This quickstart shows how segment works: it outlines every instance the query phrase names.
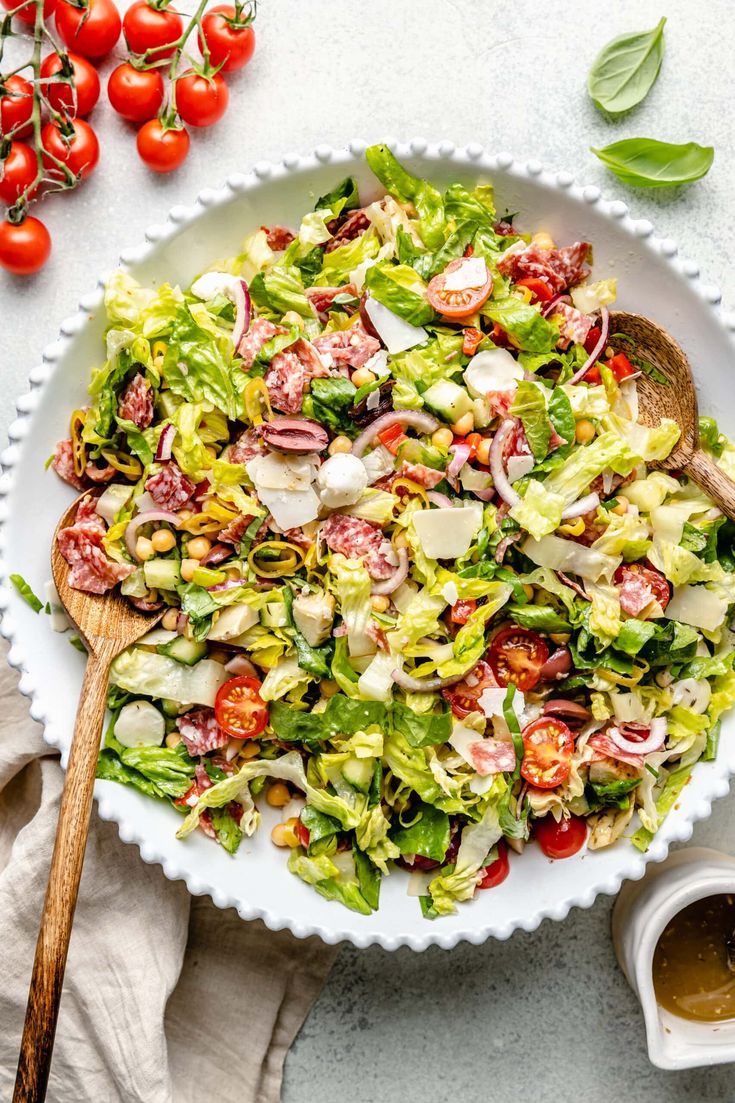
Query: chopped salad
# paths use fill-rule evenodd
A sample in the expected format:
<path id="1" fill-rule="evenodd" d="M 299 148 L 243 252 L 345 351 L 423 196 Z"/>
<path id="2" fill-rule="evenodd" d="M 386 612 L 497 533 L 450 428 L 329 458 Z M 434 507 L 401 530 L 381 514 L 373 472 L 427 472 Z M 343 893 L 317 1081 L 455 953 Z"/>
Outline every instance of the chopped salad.
<path id="1" fill-rule="evenodd" d="M 188 287 L 143 287 L 120 271 L 106 285 L 106 356 L 51 463 L 59 475 L 84 495 L 73 523 L 57 537 L 75 587 L 98 594 L 117 586 L 139 610 L 164 612 L 156 628 L 113 662 L 109 694 L 110 717 L 97 774 L 167 802 L 181 814 L 180 839 L 201 830 L 231 853 L 259 827 L 263 802 L 282 811 L 272 841 L 289 850 L 288 868 L 322 895 L 366 915 L 378 907 L 381 879 L 401 866 L 426 918 L 437 918 L 501 882 L 530 839 L 556 859 L 627 836 L 644 850 L 700 759 L 715 758 L 720 716 L 735 700 L 731 619 L 735 595 L 734 527 L 693 482 L 655 468 L 677 442 L 680 427 L 668 418 L 652 429 L 638 421 L 636 377 L 653 370 L 609 323 L 617 281 L 592 277 L 590 242 L 555 243 L 546 232 L 495 208 L 491 183 L 453 184 L 443 192 L 408 173 L 383 144 L 366 151 L 382 197 L 366 204 L 350 176 L 317 201 L 298 226 L 256 227 L 233 256 L 219 260 Z M 702 438 L 725 470 L 735 475 L 735 448 L 704 418 Z"/>

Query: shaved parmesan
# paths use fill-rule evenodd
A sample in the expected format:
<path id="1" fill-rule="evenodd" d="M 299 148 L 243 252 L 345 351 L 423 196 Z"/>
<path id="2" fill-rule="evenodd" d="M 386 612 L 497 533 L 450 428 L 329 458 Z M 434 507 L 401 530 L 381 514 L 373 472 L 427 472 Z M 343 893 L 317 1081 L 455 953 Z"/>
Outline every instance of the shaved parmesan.
<path id="1" fill-rule="evenodd" d="M 371 411 L 376 409 L 380 404 L 380 393 L 379 389 L 376 389 L 367 396 L 366 403 L 366 408 Z"/>
<path id="2" fill-rule="evenodd" d="M 507 473 L 509 482 L 512 484 L 529 474 L 535 465 L 535 459 L 530 455 L 510 456 L 507 462 Z"/>
<path id="3" fill-rule="evenodd" d="M 419 897 L 429 894 L 429 885 L 436 875 L 434 871 L 429 871 L 415 870 L 409 876 L 408 880 L 407 895 L 410 897 Z"/>
<path id="4" fill-rule="evenodd" d="M 362 461 L 367 471 L 369 484 L 372 484 L 385 476 L 394 472 L 395 468 L 395 462 L 394 458 L 387 448 L 381 444 L 366 455 L 362 457 Z"/>
<path id="5" fill-rule="evenodd" d="M 504 718 L 503 705 L 508 692 L 506 688 L 491 688 L 485 688 L 477 701 L 482 711 L 487 718 L 499 717 Z M 525 706 L 524 693 L 516 691 L 513 698 L 512 708 L 519 721 L 523 714 Z"/>
<path id="6" fill-rule="evenodd" d="M 371 371 L 376 375 L 381 378 L 390 374 L 390 369 L 388 365 L 388 352 L 384 349 L 379 349 L 369 360 L 364 363 L 364 368 Z"/>
<path id="7" fill-rule="evenodd" d="M 390 354 L 394 355 L 407 350 L 426 341 L 428 336 L 426 330 L 422 327 L 412 325 L 391 311 L 383 304 L 370 296 L 365 301 L 365 309 L 372 324 Z"/>
<path id="8" fill-rule="evenodd" d="M 720 627 L 726 615 L 728 606 L 727 601 L 703 586 L 691 585 L 682 585 L 675 588 L 673 596 L 666 608 L 664 615 L 667 619 L 676 620 L 694 627 L 713 632 Z"/>
<path id="9" fill-rule="evenodd" d="M 441 595 L 446 600 L 448 604 L 453 606 L 458 602 L 459 598 L 458 590 L 455 582 L 450 579 L 440 590 Z"/>
<path id="10" fill-rule="evenodd" d="M 414 514 L 413 522 L 418 539 L 425 554 L 431 558 L 438 559 L 457 558 L 467 553 L 474 537 L 482 525 L 483 510 L 481 503 L 472 503 L 464 507 L 442 508 L 418 511 Z"/>
<path id="11" fill-rule="evenodd" d="M 454 271 L 447 273 L 444 279 L 444 290 L 459 292 L 466 290 L 483 287 L 488 279 L 487 265 L 482 257 L 471 257 L 466 259 Z"/>
<path id="12" fill-rule="evenodd" d="M 312 486 L 318 469 L 318 459 L 313 453 L 301 456 L 270 453 L 255 458 L 246 464 L 246 469 L 255 486 L 259 499 L 270 511 L 277 525 L 283 530 L 299 527 L 317 518 L 320 506 L 320 501 Z"/>
<path id="13" fill-rule="evenodd" d="M 507 349 L 500 348 L 481 351 L 471 359 L 464 372 L 464 378 L 470 394 L 474 398 L 483 397 L 490 393 L 515 391 L 518 383 L 523 377 L 523 369 Z"/>

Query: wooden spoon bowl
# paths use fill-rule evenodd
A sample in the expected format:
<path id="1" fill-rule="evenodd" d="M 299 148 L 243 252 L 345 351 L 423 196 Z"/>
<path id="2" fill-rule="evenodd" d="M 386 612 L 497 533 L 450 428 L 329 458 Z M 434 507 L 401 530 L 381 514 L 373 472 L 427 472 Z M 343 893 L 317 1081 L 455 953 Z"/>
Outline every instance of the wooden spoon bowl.
<path id="1" fill-rule="evenodd" d="M 705 491 L 731 520 L 735 520 L 735 484 L 716 464 L 712 456 L 701 449 L 699 437 L 698 406 L 693 376 L 688 360 L 682 349 L 666 330 L 642 315 L 614 310 L 610 315 L 610 334 L 623 333 L 632 341 L 636 357 L 651 364 L 666 380 L 666 384 L 644 373 L 638 378 L 639 418 L 642 423 L 653 427 L 658 426 L 663 418 L 675 419 L 681 429 L 681 437 L 668 457 L 651 465 L 669 471 L 682 471 Z"/>
<path id="2" fill-rule="evenodd" d="M 83 592 L 69 586 L 69 565 L 59 551 L 57 537 L 59 530 L 73 523 L 81 497 L 74 501 L 61 519 L 53 536 L 51 562 L 54 581 L 61 603 L 87 646 L 88 658 L 68 762 L 46 895 L 40 926 L 24 1026 L 13 1103 L 38 1103 L 45 1098 L 67 954 L 87 839 L 100 737 L 105 711 L 109 665 L 119 653 L 137 641 L 157 623 L 163 612 L 143 613 L 136 610 L 116 589 L 100 596 Z"/>

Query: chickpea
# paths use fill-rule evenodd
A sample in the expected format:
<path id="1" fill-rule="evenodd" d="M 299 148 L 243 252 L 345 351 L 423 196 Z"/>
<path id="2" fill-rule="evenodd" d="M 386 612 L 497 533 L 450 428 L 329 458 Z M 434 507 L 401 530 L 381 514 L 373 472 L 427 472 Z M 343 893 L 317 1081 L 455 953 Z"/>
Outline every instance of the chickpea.
<path id="1" fill-rule="evenodd" d="M 363 367 L 354 371 L 351 378 L 353 385 L 359 389 L 361 387 L 367 384 L 373 383 L 377 377 L 375 375 L 371 370 L 365 367 Z"/>
<path id="2" fill-rule="evenodd" d="M 541 231 L 533 235 L 532 242 L 537 245 L 540 249 L 547 250 L 555 249 L 555 244 L 549 233 L 545 231 Z"/>
<path id="3" fill-rule="evenodd" d="M 183 509 L 178 511 L 178 516 L 181 522 L 186 522 L 190 520 L 194 515 L 192 511 L 187 509 Z"/>
<path id="4" fill-rule="evenodd" d="M 144 562 L 152 558 L 154 554 L 154 549 L 152 541 L 145 537 L 141 536 L 137 538 L 135 547 L 136 555 L 139 560 Z"/>
<path id="5" fill-rule="evenodd" d="M 278 808 L 285 807 L 291 799 L 291 794 L 287 786 L 282 782 L 278 781 L 271 784 L 266 791 L 266 801 L 271 807 Z"/>
<path id="6" fill-rule="evenodd" d="M 476 455 L 477 461 L 484 466 L 488 466 L 489 464 L 490 452 L 492 444 L 492 440 L 489 438 L 483 437 L 477 446 Z"/>
<path id="7" fill-rule="evenodd" d="M 532 586 L 528 584 L 523 584 L 524 592 L 529 601 L 532 601 L 534 596 L 534 591 Z"/>
<path id="8" fill-rule="evenodd" d="M 181 561 L 180 571 L 182 579 L 186 582 L 192 582 L 194 572 L 199 566 L 197 559 L 186 558 Z"/>
<path id="9" fill-rule="evenodd" d="M 569 642 L 570 638 L 570 633 L 550 633 L 549 637 L 552 642 L 558 645 L 563 645 Z"/>
<path id="10" fill-rule="evenodd" d="M 175 536 L 170 530 L 164 529 L 158 529 L 152 534 L 151 543 L 154 550 L 159 553 L 164 553 L 171 550 L 175 546 L 176 542 Z"/>
<path id="11" fill-rule="evenodd" d="M 187 547 L 187 554 L 192 559 L 200 560 L 210 551 L 212 546 L 211 541 L 206 537 L 200 536 L 189 540 Z"/>
<path id="12" fill-rule="evenodd" d="M 445 450 L 452 444 L 453 438 L 453 433 L 448 427 L 442 427 L 433 432 L 431 438 L 432 444 L 436 447 Z"/>
<path id="13" fill-rule="evenodd" d="M 593 423 L 588 419 L 582 419 L 576 422 L 575 435 L 577 443 L 587 443 L 593 439 L 596 433 L 596 429 Z"/>
<path id="14" fill-rule="evenodd" d="M 161 624 L 162 628 L 168 631 L 176 631 L 178 621 L 179 609 L 171 609 L 167 610 L 162 619 Z"/>
<path id="15" fill-rule="evenodd" d="M 323 697 L 330 698 L 334 696 L 339 690 L 338 684 L 333 679 L 323 679 L 320 683 L 320 692 Z"/>
<path id="16" fill-rule="evenodd" d="M 257 757 L 260 754 L 261 748 L 260 744 L 254 740 L 249 740 L 244 743 L 240 753 L 240 758 L 245 760 Z"/>
<path id="17" fill-rule="evenodd" d="M 278 824 L 274 827 L 271 833 L 271 838 L 275 845 L 281 847 L 295 847 L 299 845 L 296 829 L 297 819 L 292 817 L 284 823 Z"/>
<path id="18" fill-rule="evenodd" d="M 610 512 L 612 512 L 618 515 L 623 515 L 628 511 L 629 501 L 624 495 L 617 495 L 617 503 Z"/>
<path id="19" fill-rule="evenodd" d="M 465 436 L 473 430 L 474 426 L 474 415 L 470 410 L 451 425 L 452 432 L 458 436 Z"/>
<path id="20" fill-rule="evenodd" d="M 165 745 L 170 749 L 174 749 L 181 743 L 182 739 L 181 734 L 177 731 L 172 731 L 165 737 Z"/>
<path id="21" fill-rule="evenodd" d="M 371 596 L 371 604 L 373 611 L 380 613 L 386 612 L 390 604 L 389 599 L 386 595 L 380 595 L 376 594 Z"/>
<path id="22" fill-rule="evenodd" d="M 328 448 L 329 455 L 333 455 L 337 454 L 350 452 L 352 448 L 352 442 L 345 435 L 339 435 L 333 439 Z"/>

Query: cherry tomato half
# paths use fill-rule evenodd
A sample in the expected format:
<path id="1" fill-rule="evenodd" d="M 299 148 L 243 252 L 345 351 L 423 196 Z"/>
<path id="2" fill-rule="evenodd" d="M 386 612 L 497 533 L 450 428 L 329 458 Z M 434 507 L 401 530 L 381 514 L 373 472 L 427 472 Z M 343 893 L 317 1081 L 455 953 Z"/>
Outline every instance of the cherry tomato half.
<path id="1" fill-rule="evenodd" d="M 638 563 L 630 563 L 619 566 L 613 576 L 613 581 L 619 590 L 621 607 L 628 615 L 638 617 L 653 599 L 664 610 L 670 601 L 670 593 L 669 583 L 663 574 L 654 568 Z"/>
<path id="2" fill-rule="evenodd" d="M 497 844 L 498 858 L 484 868 L 482 877 L 477 886 L 479 890 L 489 889 L 498 886 L 507 878 L 509 871 L 508 845 L 502 838 Z"/>
<path id="3" fill-rule="evenodd" d="M 561 859 L 571 857 L 580 850 L 586 841 L 587 833 L 587 824 L 583 818 L 572 815 L 557 822 L 552 815 L 548 814 L 535 823 L 534 834 L 543 852 L 552 859 Z"/>
<path id="4" fill-rule="evenodd" d="M 449 703 L 454 715 L 461 719 L 478 710 L 478 699 L 486 688 L 498 688 L 498 684 L 488 663 L 482 659 L 463 680 L 450 687 L 444 688 L 441 692 L 445 699 Z"/>
<path id="5" fill-rule="evenodd" d="M 68 61 L 74 80 L 74 91 L 69 83 L 55 82 L 42 84 L 42 89 L 52 107 L 65 115 L 83 117 L 89 114 L 97 103 L 100 93 L 100 81 L 96 70 L 85 58 L 69 52 Z M 63 74 L 63 60 L 56 52 L 46 56 L 41 64 L 40 71 L 41 76 L 47 78 Z"/>
<path id="6" fill-rule="evenodd" d="M 22 223 L 16 224 L 6 221 L 0 224 L 0 266 L 15 275 L 29 275 L 35 273 L 45 264 L 51 252 L 51 238 L 44 224 L 34 217 L 26 217 Z"/>
<path id="7" fill-rule="evenodd" d="M 512 683 L 523 692 L 533 689 L 540 679 L 542 668 L 549 656 L 549 649 L 543 638 L 533 631 L 515 626 L 510 626 L 497 633 L 490 646 L 488 660 L 499 685 L 506 686 Z"/>
<path id="8" fill-rule="evenodd" d="M 159 119 L 155 118 L 143 125 L 138 133 L 136 143 L 139 155 L 148 168 L 159 173 L 168 173 L 178 168 L 185 161 L 190 145 L 190 139 L 187 131 L 183 128 L 165 128 Z"/>
<path id="9" fill-rule="evenodd" d="M 430 304 L 438 313 L 450 318 L 464 318 L 476 312 L 490 296 L 494 284 L 490 271 L 485 267 L 486 278 L 482 285 L 475 287 L 469 287 L 459 290 L 450 290 L 446 288 L 447 278 L 467 265 L 467 258 L 457 258 L 449 263 L 444 271 L 433 277 L 428 285 L 427 296 Z"/>
<path id="10" fill-rule="evenodd" d="M 36 155 L 32 149 L 23 142 L 11 141 L 7 157 L 0 164 L 0 201 L 11 207 L 36 178 L 38 168 Z M 28 198 L 34 193 L 30 192 Z"/>
<path id="11" fill-rule="evenodd" d="M 466 599 L 462 600 L 458 600 L 455 604 L 451 606 L 450 618 L 453 624 L 462 625 L 466 624 L 471 614 L 474 613 L 477 607 L 477 603 L 475 599 Z"/>
<path id="12" fill-rule="evenodd" d="M 3 81 L 0 90 L 0 131 L 7 139 L 11 134 L 15 138 L 21 138 L 28 135 L 32 129 L 31 122 L 33 107 L 33 88 L 30 82 L 15 73 Z"/>
<path id="13" fill-rule="evenodd" d="M 73 133 L 68 139 L 64 138 L 58 124 L 54 122 L 46 123 L 41 132 L 41 142 L 44 150 L 67 165 L 70 171 L 85 180 L 95 168 L 99 158 L 99 144 L 94 130 L 83 119 L 74 119 L 73 124 Z M 44 161 L 50 178 L 58 180 L 63 179 L 63 173 L 50 156 L 44 156 Z"/>
<path id="14" fill-rule="evenodd" d="M 235 9 L 232 5 L 215 5 L 206 12 L 202 19 L 201 32 L 198 37 L 200 51 L 204 54 L 205 42 L 209 52 L 209 61 L 212 66 L 224 72 L 234 71 L 243 68 L 252 58 L 255 47 L 255 32 L 246 19 L 237 20 Z"/>
<path id="15" fill-rule="evenodd" d="M 179 115 L 184 122 L 195 127 L 208 127 L 219 121 L 227 109 L 229 94 L 225 81 L 218 73 L 207 78 L 191 70 L 187 70 L 176 80 L 176 107 Z"/>
<path id="16" fill-rule="evenodd" d="M 15 15 L 18 20 L 30 27 L 34 26 L 36 14 L 36 7 L 33 0 L 28 0 L 28 3 L 23 6 Z M 53 13 L 56 6 L 56 0 L 44 0 L 43 7 L 43 16 L 44 20 L 48 20 Z M 21 0 L 2 0 L 3 7 L 8 11 L 11 11 L 20 5 Z"/>
<path id="17" fill-rule="evenodd" d="M 122 25 L 123 33 L 130 51 L 137 55 L 143 55 L 148 50 L 154 50 L 150 60 L 159 60 L 170 56 L 176 51 L 176 44 L 183 32 L 183 21 L 180 14 L 167 7 L 154 8 L 144 0 L 136 0 L 125 12 Z"/>
<path id="18" fill-rule="evenodd" d="M 525 727 L 522 733 L 524 748 L 524 757 L 521 764 L 521 775 L 534 787 L 544 789 L 554 788 L 564 782 L 569 775 L 574 747 L 574 736 L 565 723 L 556 717 L 542 716 Z"/>
<path id="19" fill-rule="evenodd" d="M 533 302 L 547 302 L 554 298 L 554 291 L 547 282 L 540 278 L 534 277 L 527 277 L 516 280 L 516 286 L 527 288 L 531 293 Z"/>
<path id="20" fill-rule="evenodd" d="M 217 721 L 221 728 L 234 738 L 242 739 L 255 737 L 263 731 L 268 721 L 268 707 L 260 696 L 261 683 L 257 679 L 246 676 L 231 678 L 221 686 L 217 693 L 215 703 L 215 713 Z"/>
<path id="21" fill-rule="evenodd" d="M 84 8 L 76 7 L 65 0 L 58 0 L 55 14 L 56 28 L 63 42 L 76 53 L 91 59 L 97 59 L 106 56 L 117 43 L 121 28 L 121 19 L 117 8 L 113 0 L 88 0 L 88 6 Z"/>
<path id="22" fill-rule="evenodd" d="M 310 830 L 298 819 L 296 826 L 296 834 L 300 844 L 304 849 L 308 849 L 310 838 Z"/>
<path id="23" fill-rule="evenodd" d="M 108 98 L 115 111 L 124 118 L 133 122 L 145 122 L 157 116 L 163 103 L 165 92 L 164 82 L 160 72 L 156 69 L 139 70 L 126 61 L 113 70 L 108 81 Z"/>

